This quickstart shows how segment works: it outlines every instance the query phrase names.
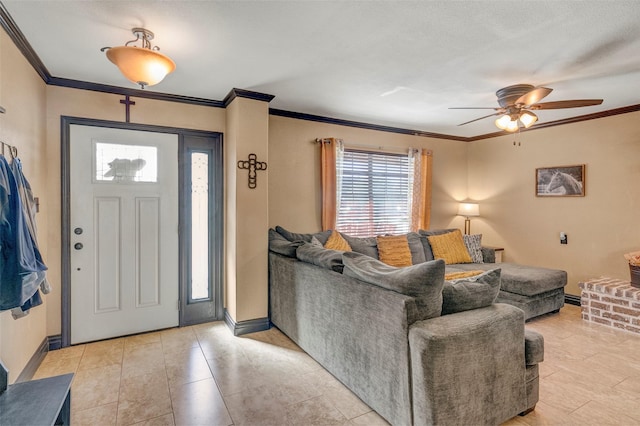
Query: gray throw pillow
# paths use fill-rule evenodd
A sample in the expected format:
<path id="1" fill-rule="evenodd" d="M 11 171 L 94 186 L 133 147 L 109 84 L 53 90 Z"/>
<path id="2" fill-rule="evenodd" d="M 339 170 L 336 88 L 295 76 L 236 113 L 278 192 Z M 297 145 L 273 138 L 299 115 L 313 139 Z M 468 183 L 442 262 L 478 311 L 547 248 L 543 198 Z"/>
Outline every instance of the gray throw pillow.
<path id="1" fill-rule="evenodd" d="M 296 251 L 296 256 L 299 260 L 319 266 L 327 269 L 331 269 L 336 272 L 342 273 L 344 266 L 342 260 L 342 251 L 333 250 L 329 249 L 309 243 L 303 243 Z"/>
<path id="2" fill-rule="evenodd" d="M 434 235 L 440 235 L 455 231 L 457 229 L 440 229 L 436 230 L 418 230 L 418 234 L 420 235 L 420 239 L 425 253 L 425 257 L 426 261 L 434 260 L 434 256 L 430 245 L 427 237 Z"/>
<path id="3" fill-rule="evenodd" d="M 353 252 L 364 254 L 375 259 L 379 259 L 379 256 L 377 246 L 377 241 L 376 237 L 369 237 L 365 238 L 349 236 L 348 234 L 340 233 L 344 239 L 348 242 Z"/>
<path id="4" fill-rule="evenodd" d="M 488 306 L 494 303 L 500 289 L 501 268 L 485 271 L 482 275 L 444 282 L 442 293 L 443 298 L 442 315 L 454 313 Z"/>
<path id="5" fill-rule="evenodd" d="M 472 235 L 463 235 L 464 243 L 472 259 L 473 263 L 483 263 L 483 255 L 482 251 L 481 242 L 482 234 L 476 234 Z"/>
<path id="6" fill-rule="evenodd" d="M 344 266 L 343 274 L 383 288 L 414 297 L 418 311 L 418 320 L 436 317 L 441 314 L 442 304 L 442 289 L 444 281 L 445 264 L 442 259 L 401 268 L 392 267 L 368 256 L 352 252 L 346 252 L 342 254 Z"/>
<path id="7" fill-rule="evenodd" d="M 290 241 L 277 232 L 273 229 L 269 229 L 269 250 L 282 255 L 295 258 L 296 256 L 296 249 L 304 242 L 300 241 Z"/>
<path id="8" fill-rule="evenodd" d="M 311 242 L 311 238 L 314 236 L 324 245 L 331 234 L 330 230 L 317 233 L 313 234 L 295 233 L 289 231 L 280 226 L 276 226 L 275 230 L 281 235 L 289 241 L 298 241 Z"/>

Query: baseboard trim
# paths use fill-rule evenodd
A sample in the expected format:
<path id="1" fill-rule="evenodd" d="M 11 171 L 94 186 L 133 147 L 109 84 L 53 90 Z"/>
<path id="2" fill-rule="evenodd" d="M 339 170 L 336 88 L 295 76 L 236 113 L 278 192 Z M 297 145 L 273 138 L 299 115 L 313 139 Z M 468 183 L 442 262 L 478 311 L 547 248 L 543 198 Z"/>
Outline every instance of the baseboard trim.
<path id="1" fill-rule="evenodd" d="M 225 308 L 224 315 L 224 319 L 225 323 L 233 333 L 235 337 L 236 336 L 262 331 L 270 329 L 271 325 L 269 318 L 261 318 L 237 322 L 232 318 Z"/>
<path id="2" fill-rule="evenodd" d="M 59 333 L 58 335 L 48 336 L 48 341 L 49 351 L 54 350 L 61 349 L 62 347 L 62 337 Z"/>
<path id="3" fill-rule="evenodd" d="M 568 304 L 577 306 L 581 306 L 581 297 L 579 296 L 572 295 L 568 294 L 565 294 L 565 303 Z"/>
<path id="4" fill-rule="evenodd" d="M 39 346 L 18 377 L 15 383 L 24 382 L 31 380 L 35 374 L 38 368 L 44 359 L 48 352 L 49 348 L 49 342 L 47 337 L 45 337 L 42 342 Z"/>

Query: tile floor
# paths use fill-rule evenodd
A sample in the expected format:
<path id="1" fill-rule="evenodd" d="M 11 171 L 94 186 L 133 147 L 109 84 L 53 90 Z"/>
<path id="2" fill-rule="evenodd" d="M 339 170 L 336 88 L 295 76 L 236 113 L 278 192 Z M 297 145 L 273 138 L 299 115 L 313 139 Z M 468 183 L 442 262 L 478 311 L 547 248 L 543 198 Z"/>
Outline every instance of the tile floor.
<path id="1" fill-rule="evenodd" d="M 147 425 L 309 425 L 329 424 L 352 425 L 383 425 L 387 423 L 276 329 L 234 338 L 224 324 L 218 322 L 195 326 L 161 331 L 71 347 L 49 352 L 33 379 L 71 372 L 75 373 L 72 389 L 72 425 L 142 424 Z M 541 365 L 540 400 L 535 411 L 526 416 L 513 418 L 504 425 L 640 425 L 640 336 L 583 322 L 578 307 L 566 305 L 559 314 L 545 316 L 526 324 L 545 335 L 545 361 Z"/>

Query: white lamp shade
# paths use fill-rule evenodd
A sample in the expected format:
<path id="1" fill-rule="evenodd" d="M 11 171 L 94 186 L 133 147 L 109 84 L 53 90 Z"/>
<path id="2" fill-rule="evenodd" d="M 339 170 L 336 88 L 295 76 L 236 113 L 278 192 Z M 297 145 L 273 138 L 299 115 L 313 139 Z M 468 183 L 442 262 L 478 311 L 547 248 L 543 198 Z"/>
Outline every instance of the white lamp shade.
<path id="1" fill-rule="evenodd" d="M 459 203 L 458 215 L 468 217 L 475 216 L 479 216 L 479 204 L 473 203 Z"/>
<path id="2" fill-rule="evenodd" d="M 106 53 L 109 60 L 117 66 L 125 77 L 134 83 L 146 86 L 151 86 L 156 84 L 163 80 L 165 76 L 175 70 L 175 63 L 168 57 L 154 50 L 132 46 L 121 46 L 110 48 Z"/>

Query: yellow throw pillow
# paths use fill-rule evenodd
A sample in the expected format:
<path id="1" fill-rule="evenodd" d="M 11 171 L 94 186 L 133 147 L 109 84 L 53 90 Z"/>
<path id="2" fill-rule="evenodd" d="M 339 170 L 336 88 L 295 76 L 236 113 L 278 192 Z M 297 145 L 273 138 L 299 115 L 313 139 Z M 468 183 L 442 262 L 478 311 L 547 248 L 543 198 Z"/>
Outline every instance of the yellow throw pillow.
<path id="1" fill-rule="evenodd" d="M 342 251 L 346 251 L 350 252 L 352 250 L 349 244 L 342 236 L 339 232 L 334 230 L 332 232 L 324 246 L 325 248 L 329 249 Z"/>
<path id="2" fill-rule="evenodd" d="M 444 277 L 445 281 L 449 281 L 459 279 L 471 277 L 479 275 L 485 272 L 481 270 L 473 270 L 471 271 L 466 271 L 454 272 L 446 273 Z"/>
<path id="3" fill-rule="evenodd" d="M 380 236 L 376 237 L 379 256 L 379 260 L 391 266 L 399 267 L 412 266 L 412 258 L 406 234 L 400 236 Z"/>
<path id="4" fill-rule="evenodd" d="M 429 236 L 427 237 L 435 258 L 444 260 L 446 264 L 467 263 L 472 263 L 472 259 L 464 243 L 464 239 L 459 229 L 449 233 L 438 235 Z"/>

